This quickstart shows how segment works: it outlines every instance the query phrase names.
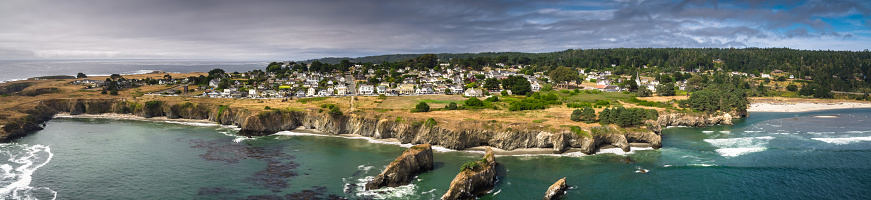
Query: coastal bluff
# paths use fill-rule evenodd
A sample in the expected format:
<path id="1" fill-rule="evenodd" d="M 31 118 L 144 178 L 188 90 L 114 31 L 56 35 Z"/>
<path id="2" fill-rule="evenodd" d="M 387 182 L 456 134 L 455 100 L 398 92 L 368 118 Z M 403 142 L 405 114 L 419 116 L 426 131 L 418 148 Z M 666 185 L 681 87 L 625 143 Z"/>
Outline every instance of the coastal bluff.
<path id="1" fill-rule="evenodd" d="M 331 135 L 352 134 L 379 139 L 396 139 L 402 143 L 439 145 L 449 149 L 460 150 L 481 146 L 488 146 L 506 150 L 525 148 L 549 148 L 560 154 L 568 148 L 575 148 L 586 154 L 594 154 L 600 146 L 611 145 L 629 152 L 629 143 L 645 143 L 654 148 L 661 148 L 661 138 L 660 131 L 663 126 L 683 124 L 692 125 L 717 124 L 731 123 L 730 117 L 715 118 L 723 120 L 709 120 L 712 116 L 691 118 L 668 115 L 661 115 L 655 126 L 649 131 L 637 130 L 630 132 L 601 131 L 597 133 L 575 131 L 562 127 L 543 127 L 527 123 L 513 123 L 490 121 L 439 121 L 429 124 L 426 119 L 403 118 L 361 113 L 331 113 L 305 109 L 280 109 L 252 110 L 250 108 L 182 101 L 130 101 L 122 99 L 84 99 L 70 98 L 41 100 L 20 106 L 19 112 L 26 115 L 12 119 L 7 119 L 0 129 L 0 140 L 8 141 L 42 129 L 42 125 L 57 113 L 67 113 L 71 115 L 88 114 L 118 114 L 133 115 L 146 118 L 157 117 L 165 117 L 169 119 L 183 119 L 206 120 L 225 125 L 234 125 L 242 128 L 237 134 L 245 136 L 261 136 L 273 134 L 280 131 L 291 131 L 299 128 L 312 129 Z"/>
<path id="2" fill-rule="evenodd" d="M 463 169 L 452 181 L 447 192 L 441 197 L 442 200 L 473 199 L 491 189 L 495 186 L 496 178 L 496 167 L 498 164 L 495 159 L 495 156 L 490 148 L 487 148 L 486 152 L 481 160 L 471 162 L 469 163 L 474 163 L 471 167 Z"/>
<path id="3" fill-rule="evenodd" d="M 389 164 L 383 172 L 375 177 L 365 185 L 366 190 L 378 189 L 382 187 L 395 187 L 411 183 L 413 179 L 417 174 L 428 171 L 433 169 L 434 165 L 432 148 L 430 144 L 421 144 L 410 147 L 402 153 L 402 154 Z"/>

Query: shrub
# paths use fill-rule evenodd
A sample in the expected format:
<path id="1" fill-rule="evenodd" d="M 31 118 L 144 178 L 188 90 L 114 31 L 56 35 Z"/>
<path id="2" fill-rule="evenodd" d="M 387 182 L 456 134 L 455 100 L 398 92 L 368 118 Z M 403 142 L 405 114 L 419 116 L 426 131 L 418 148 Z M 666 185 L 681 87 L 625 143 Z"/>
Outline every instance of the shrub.
<path id="1" fill-rule="evenodd" d="M 570 116 L 570 120 L 578 122 L 581 121 L 581 116 L 583 111 L 582 111 L 579 109 L 574 109 Z"/>
<path id="2" fill-rule="evenodd" d="M 461 171 L 469 170 L 474 171 L 479 169 L 482 167 L 476 162 L 478 161 L 471 161 L 461 166 Z"/>
<path id="3" fill-rule="evenodd" d="M 341 110 L 336 106 L 333 107 L 332 106 L 328 112 L 328 114 L 329 114 L 334 117 L 341 116 L 343 114 Z"/>
<path id="4" fill-rule="evenodd" d="M 580 120 L 582 121 L 589 122 L 595 121 L 596 116 L 595 114 L 595 110 L 589 107 L 585 107 L 582 112 Z"/>
<path id="5" fill-rule="evenodd" d="M 416 108 L 411 111 L 414 112 L 429 112 L 430 110 L 430 109 L 429 105 L 424 102 L 420 102 L 414 107 Z"/>
<path id="6" fill-rule="evenodd" d="M 445 108 L 445 109 L 450 110 L 457 110 L 457 104 L 454 102 L 450 102 Z"/>
<path id="7" fill-rule="evenodd" d="M 498 102 L 499 100 L 500 99 L 496 96 L 491 96 L 493 97 L 487 97 L 489 98 L 485 99 L 485 101 L 494 102 Z"/>
<path id="8" fill-rule="evenodd" d="M 109 92 L 109 95 L 118 95 L 118 91 L 117 90 L 113 90 Z"/>
<path id="9" fill-rule="evenodd" d="M 432 118 L 428 118 L 424 123 L 425 126 L 428 127 L 432 127 L 436 125 L 437 125 L 437 121 Z"/>
<path id="10" fill-rule="evenodd" d="M 482 101 L 475 97 L 471 97 L 465 101 L 465 106 L 470 107 L 479 107 L 484 105 L 484 103 Z"/>
<path id="11" fill-rule="evenodd" d="M 652 96 L 652 91 L 648 90 L 646 87 L 642 87 L 637 90 L 636 95 L 639 97 L 648 97 Z"/>
<path id="12" fill-rule="evenodd" d="M 796 85 L 792 84 L 789 85 L 785 88 L 789 91 L 795 92 L 798 91 L 798 87 Z"/>
<path id="13" fill-rule="evenodd" d="M 102 90 L 101 93 L 102 94 L 107 94 L 107 91 L 106 90 Z"/>
<path id="14" fill-rule="evenodd" d="M 503 96 L 508 96 L 507 90 L 503 90 L 503 92 L 502 90 L 500 94 Z"/>
<path id="15" fill-rule="evenodd" d="M 775 79 L 778 81 L 786 81 L 786 77 L 785 76 L 781 76 Z"/>

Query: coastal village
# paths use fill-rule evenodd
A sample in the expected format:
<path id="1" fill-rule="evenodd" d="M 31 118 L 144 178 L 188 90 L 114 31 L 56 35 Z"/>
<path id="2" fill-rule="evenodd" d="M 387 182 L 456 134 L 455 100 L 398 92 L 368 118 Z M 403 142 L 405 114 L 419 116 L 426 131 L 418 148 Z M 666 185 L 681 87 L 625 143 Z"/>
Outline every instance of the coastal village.
<path id="1" fill-rule="evenodd" d="M 547 74 L 540 72 L 525 74 L 520 73 L 525 65 L 507 65 L 500 63 L 482 70 L 471 70 L 458 66 L 452 66 L 447 63 L 440 63 L 440 69 L 419 70 L 408 67 L 393 70 L 404 78 L 400 81 L 389 82 L 378 76 L 379 70 L 365 68 L 360 64 L 356 64 L 346 72 L 335 71 L 331 73 L 314 72 L 302 70 L 289 71 L 285 74 L 255 70 L 246 72 L 220 73 L 209 76 L 209 80 L 199 84 L 194 84 L 197 77 L 173 77 L 168 75 L 160 79 L 125 79 L 119 75 L 103 80 L 82 79 L 72 83 L 91 89 L 111 90 L 146 85 L 163 85 L 176 86 L 165 90 L 151 93 L 147 95 L 179 95 L 209 98 L 289 99 L 319 97 L 367 96 L 461 95 L 468 97 L 482 97 L 505 90 L 510 94 L 510 90 L 503 86 L 496 88 L 484 88 L 485 81 L 490 79 L 502 80 L 512 76 L 520 76 L 528 81 L 533 92 L 539 91 L 546 87 L 564 89 L 597 90 L 604 92 L 628 92 L 630 82 L 634 83 L 632 87 L 643 88 L 655 93 L 660 85 L 662 75 L 668 77 L 675 73 L 648 73 L 635 76 L 616 75 L 610 71 L 587 70 L 582 68 L 576 69 L 580 80 L 557 83 L 551 81 Z M 728 72 L 727 75 L 748 78 L 772 79 L 778 77 L 794 80 L 795 76 L 777 69 L 769 73 L 751 74 L 740 72 Z M 723 69 L 701 71 L 697 68 L 676 73 L 691 75 L 700 73 L 711 74 Z M 687 80 L 671 80 L 676 90 L 686 90 Z M 281 67 L 287 68 L 297 63 L 289 61 L 281 62 Z M 645 64 L 642 68 L 649 68 Z"/>

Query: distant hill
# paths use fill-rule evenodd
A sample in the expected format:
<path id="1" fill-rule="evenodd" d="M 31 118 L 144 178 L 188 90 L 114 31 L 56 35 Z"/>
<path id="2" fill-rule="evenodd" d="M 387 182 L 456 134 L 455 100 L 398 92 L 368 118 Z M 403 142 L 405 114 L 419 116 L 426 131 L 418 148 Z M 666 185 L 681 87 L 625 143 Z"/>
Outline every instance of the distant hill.
<path id="1" fill-rule="evenodd" d="M 391 54 L 387 55 L 383 55 L 359 57 L 355 58 L 343 57 L 329 57 L 317 59 L 311 59 L 300 62 L 309 63 L 316 61 L 323 62 L 321 63 L 337 64 L 342 60 L 346 59 L 352 62 L 359 63 L 366 63 L 370 62 L 376 64 L 386 61 L 389 62 L 396 62 L 411 59 L 421 56 L 425 54 Z M 486 57 L 509 56 L 515 56 L 513 57 L 524 56 L 529 57 L 536 56 L 544 53 L 533 53 L 511 52 L 483 52 L 481 53 L 442 53 L 436 54 L 439 59 L 443 61 L 453 58 L 463 58 Z"/>

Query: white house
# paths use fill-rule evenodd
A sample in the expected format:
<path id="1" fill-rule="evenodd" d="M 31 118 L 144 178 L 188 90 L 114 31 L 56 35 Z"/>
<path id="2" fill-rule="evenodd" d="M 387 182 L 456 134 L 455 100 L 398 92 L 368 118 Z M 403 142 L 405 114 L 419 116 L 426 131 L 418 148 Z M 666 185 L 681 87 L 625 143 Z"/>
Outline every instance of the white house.
<path id="1" fill-rule="evenodd" d="M 538 82 L 534 82 L 529 86 L 531 86 L 531 90 L 534 91 L 540 91 L 541 87 L 541 86 Z"/>
<path id="2" fill-rule="evenodd" d="M 481 89 L 477 89 L 469 88 L 463 94 L 463 95 L 471 97 L 479 97 L 483 96 L 483 93 Z"/>
<path id="3" fill-rule="evenodd" d="M 336 87 L 336 94 L 340 96 L 346 95 L 347 93 L 347 86 L 343 85 L 340 85 Z"/>
<path id="4" fill-rule="evenodd" d="M 383 85 L 379 85 L 376 89 L 378 94 L 386 94 L 387 92 L 387 87 Z"/>
<path id="5" fill-rule="evenodd" d="M 463 87 L 460 85 L 454 85 L 449 87 L 449 90 L 451 90 L 451 93 L 454 94 L 458 94 L 463 93 Z"/>
<path id="6" fill-rule="evenodd" d="M 359 89 L 358 87 L 358 92 L 362 95 L 372 95 L 374 92 L 374 87 L 373 85 L 363 84 L 364 85 L 360 85 Z"/>
<path id="7" fill-rule="evenodd" d="M 220 78 L 216 78 L 209 81 L 209 86 L 212 87 L 217 88 L 220 83 L 221 79 Z"/>
<path id="8" fill-rule="evenodd" d="M 307 94 L 305 95 L 310 96 L 314 96 L 318 93 L 315 92 L 317 92 L 315 88 L 314 87 L 310 87 L 309 89 L 308 87 Z"/>

